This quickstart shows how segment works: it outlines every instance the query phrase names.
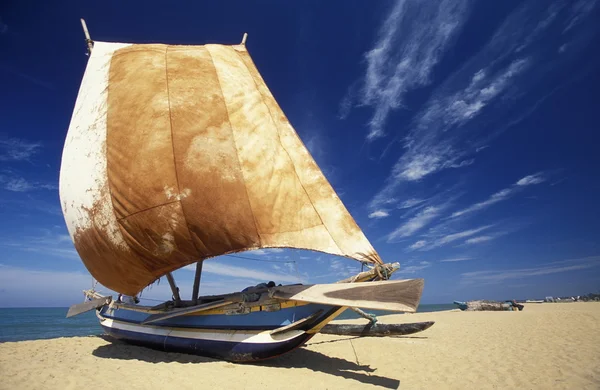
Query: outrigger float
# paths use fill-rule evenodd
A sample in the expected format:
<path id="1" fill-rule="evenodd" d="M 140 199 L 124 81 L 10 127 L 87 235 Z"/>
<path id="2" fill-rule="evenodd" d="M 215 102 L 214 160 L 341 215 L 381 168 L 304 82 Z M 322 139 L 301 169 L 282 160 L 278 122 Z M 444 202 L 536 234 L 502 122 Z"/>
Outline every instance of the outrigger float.
<path id="1" fill-rule="evenodd" d="M 111 337 L 163 350 L 184 352 L 239 362 L 267 359 L 293 350 L 318 333 L 363 336 L 389 336 L 415 333 L 429 328 L 433 322 L 381 325 L 357 308 L 415 313 L 422 293 L 423 279 L 389 280 L 400 264 L 384 264 L 343 204 L 288 121 L 252 61 L 245 45 L 246 34 L 239 45 L 182 46 L 178 45 L 92 42 L 82 19 L 90 55 L 64 145 L 60 177 L 60 197 L 66 223 L 78 254 L 93 277 L 102 285 L 120 294 L 134 296 L 161 277 L 167 277 L 173 298 L 155 306 L 125 303 L 91 290 L 84 291 L 86 302 L 70 307 L 67 317 L 95 309 L 102 328 Z M 271 284 L 225 295 L 199 296 L 203 262 L 213 257 L 262 248 L 291 248 L 317 251 L 361 261 L 369 269 L 339 283 L 277 286 Z M 191 300 L 181 299 L 172 271 L 196 263 L 196 270 Z M 371 320 L 367 325 L 328 324 L 350 307 Z"/>

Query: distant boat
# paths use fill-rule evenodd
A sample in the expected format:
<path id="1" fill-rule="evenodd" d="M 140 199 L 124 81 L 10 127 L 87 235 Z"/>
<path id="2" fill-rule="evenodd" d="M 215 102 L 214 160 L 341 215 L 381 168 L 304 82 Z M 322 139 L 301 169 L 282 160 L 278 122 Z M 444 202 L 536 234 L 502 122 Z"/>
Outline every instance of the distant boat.
<path id="1" fill-rule="evenodd" d="M 413 333 L 428 328 L 432 323 L 367 326 L 331 326 L 327 324 L 350 307 L 415 313 L 421 297 L 423 279 L 388 280 L 399 264 L 385 264 L 356 223 L 281 110 L 253 62 L 245 46 L 246 34 L 239 45 L 181 45 L 92 42 L 82 19 L 90 54 L 64 145 L 60 175 L 60 199 L 65 220 L 75 248 L 92 276 L 102 285 L 120 294 L 117 300 L 90 289 L 84 292 L 88 301 L 69 308 L 68 317 L 94 309 L 104 331 L 116 338 L 169 351 L 180 351 L 241 362 L 272 358 L 297 348 L 319 332 L 365 336 L 376 336 Z M 263 248 L 296 248 L 326 253 L 359 261 L 369 270 L 334 284 L 280 285 L 270 282 L 221 296 L 198 296 L 203 262 L 217 256 Z M 163 276 L 172 290 L 172 299 L 154 306 L 135 305 L 136 295 Z M 196 267 L 192 297 L 183 300 L 171 272 L 194 263 Z"/>
<path id="2" fill-rule="evenodd" d="M 464 311 L 519 311 L 523 310 L 524 306 L 519 304 L 515 301 L 503 301 L 505 302 L 482 300 L 477 300 L 468 302 L 458 301 L 452 302 L 459 307 L 458 308 Z"/>
<path id="3" fill-rule="evenodd" d="M 526 300 L 525 303 L 544 303 L 544 300 Z"/>

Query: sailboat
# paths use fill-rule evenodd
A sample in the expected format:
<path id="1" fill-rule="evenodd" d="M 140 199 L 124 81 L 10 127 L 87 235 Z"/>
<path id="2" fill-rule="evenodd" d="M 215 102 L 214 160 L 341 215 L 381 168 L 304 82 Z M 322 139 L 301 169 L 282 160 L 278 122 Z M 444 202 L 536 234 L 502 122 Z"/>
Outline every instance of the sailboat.
<path id="1" fill-rule="evenodd" d="M 319 332 L 365 336 L 382 336 L 411 333 L 427 329 L 432 323 L 384 325 L 372 321 L 367 325 L 339 325 L 327 324 L 350 307 L 415 313 L 422 293 L 423 279 L 388 280 L 399 267 L 398 263 L 385 264 L 351 216 L 278 105 L 253 62 L 246 47 L 246 33 L 240 45 L 192 45 L 138 44 L 92 41 L 82 19 L 89 56 L 64 145 L 60 174 L 60 199 L 66 225 L 81 260 L 96 281 L 120 295 L 132 297 L 162 277 L 167 278 L 173 297 L 155 306 L 146 306 L 101 294 L 93 289 L 84 291 L 86 302 L 70 307 L 67 317 L 94 309 L 102 327 L 109 336 L 153 348 L 197 354 L 237 362 L 244 362 L 272 358 L 297 348 Z M 203 262 L 218 256 L 266 248 L 286 248 L 310 250 L 357 260 L 369 268 L 351 278 L 330 284 L 264 285 L 224 295 L 199 296 Z M 191 299 L 181 297 L 172 271 L 195 264 L 196 270 Z"/>

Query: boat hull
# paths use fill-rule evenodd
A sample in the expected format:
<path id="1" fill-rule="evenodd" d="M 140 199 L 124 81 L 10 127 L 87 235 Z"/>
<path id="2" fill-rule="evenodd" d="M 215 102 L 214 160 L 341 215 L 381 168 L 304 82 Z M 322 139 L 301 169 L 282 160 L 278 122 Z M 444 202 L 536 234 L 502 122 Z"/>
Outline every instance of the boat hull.
<path id="1" fill-rule="evenodd" d="M 307 305 L 301 307 L 269 313 L 271 323 L 262 317 L 262 329 L 247 325 L 252 322 L 253 314 L 232 316 L 197 315 L 164 321 L 160 325 L 154 324 L 142 325 L 140 321 L 132 320 L 145 314 L 122 309 L 112 312 L 106 307 L 99 309 L 96 314 L 105 333 L 111 337 L 133 344 L 169 352 L 180 352 L 236 362 L 249 362 L 272 358 L 293 350 L 307 341 L 316 334 L 315 330 L 340 314 L 345 308 L 326 306 L 324 311 L 322 305 Z M 274 329 L 291 324 L 307 312 L 321 313 L 301 327 L 272 335 Z M 207 323 L 214 326 L 207 327 Z"/>

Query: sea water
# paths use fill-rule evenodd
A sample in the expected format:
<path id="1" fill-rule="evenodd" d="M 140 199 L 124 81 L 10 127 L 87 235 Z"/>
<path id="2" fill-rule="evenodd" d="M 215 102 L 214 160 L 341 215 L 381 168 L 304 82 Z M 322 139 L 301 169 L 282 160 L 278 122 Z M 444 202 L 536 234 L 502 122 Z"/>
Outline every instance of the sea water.
<path id="1" fill-rule="evenodd" d="M 66 318 L 67 308 L 0 308 L 0 342 L 30 340 L 78 336 L 99 335 L 103 333 L 94 310 L 71 318 Z M 418 307 L 418 312 L 430 312 L 455 309 L 454 304 L 423 304 Z M 338 319 L 360 318 L 353 310 L 346 310 Z M 364 310 L 367 312 L 378 316 L 395 313 L 391 312 Z"/>

